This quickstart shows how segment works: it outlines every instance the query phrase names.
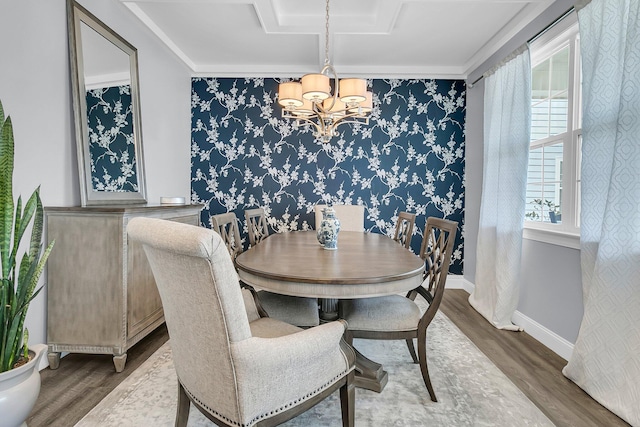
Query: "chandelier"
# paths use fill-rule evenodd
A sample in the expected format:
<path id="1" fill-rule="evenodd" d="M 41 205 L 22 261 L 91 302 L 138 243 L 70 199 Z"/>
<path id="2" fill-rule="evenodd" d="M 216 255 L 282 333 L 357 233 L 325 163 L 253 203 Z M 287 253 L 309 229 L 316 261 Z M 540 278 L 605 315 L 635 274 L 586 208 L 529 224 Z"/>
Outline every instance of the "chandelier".
<path id="1" fill-rule="evenodd" d="M 326 144 L 332 137 L 337 135 L 336 130 L 337 126 L 344 123 L 353 123 L 368 124 L 368 117 L 372 109 L 372 92 L 366 90 L 366 80 L 357 78 L 344 78 L 339 80 L 336 72 L 329 60 L 329 0 L 326 0 L 325 41 L 325 63 L 320 73 L 303 75 L 299 83 L 295 81 L 280 83 L 278 90 L 278 102 L 282 107 L 282 117 L 312 124 L 315 129 L 314 136 Z M 330 77 L 334 80 L 334 93 L 331 92 Z"/>

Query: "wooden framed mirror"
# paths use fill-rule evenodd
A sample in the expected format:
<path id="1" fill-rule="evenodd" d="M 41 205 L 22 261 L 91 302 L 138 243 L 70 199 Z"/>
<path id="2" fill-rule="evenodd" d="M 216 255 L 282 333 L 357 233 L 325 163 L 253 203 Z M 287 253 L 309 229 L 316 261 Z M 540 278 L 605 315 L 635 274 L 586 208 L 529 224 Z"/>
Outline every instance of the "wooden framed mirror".
<path id="1" fill-rule="evenodd" d="M 146 188 L 142 142 L 137 49 L 74 0 L 67 0 L 69 46 L 78 161 L 82 206 L 120 204 L 146 203 Z"/>

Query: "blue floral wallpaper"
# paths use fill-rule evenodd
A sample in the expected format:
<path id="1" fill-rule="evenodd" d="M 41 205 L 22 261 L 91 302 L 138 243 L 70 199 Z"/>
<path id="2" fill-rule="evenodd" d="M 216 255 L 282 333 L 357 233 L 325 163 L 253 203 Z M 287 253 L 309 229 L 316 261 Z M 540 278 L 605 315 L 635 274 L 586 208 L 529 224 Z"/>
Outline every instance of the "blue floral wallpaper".
<path id="1" fill-rule="evenodd" d="M 210 226 L 210 216 L 232 210 L 241 221 L 241 233 L 246 247 L 248 238 L 244 215 L 244 209 L 262 207 L 266 211 L 271 232 L 314 229 L 314 205 L 318 203 L 357 204 L 365 206 L 365 227 L 368 231 L 393 235 L 398 212 L 406 211 L 418 214 L 411 246 L 415 252 L 419 252 L 426 216 L 438 216 L 459 222 L 459 232 L 450 272 L 462 275 L 464 226 L 465 83 L 457 80 L 414 80 L 380 79 L 368 80 L 374 95 L 374 109 L 368 126 L 346 124 L 339 127 L 340 136 L 325 144 L 315 140 L 312 128 L 281 117 L 281 109 L 276 99 L 279 79 L 193 78 L 192 83 L 192 138 L 191 147 L 192 167 L 191 202 L 204 204 L 201 223 Z"/>
<path id="2" fill-rule="evenodd" d="M 129 85 L 111 87 L 89 90 L 86 95 L 88 123 L 89 148 L 93 190 L 110 192 L 138 191 L 138 180 L 136 174 L 135 151 L 133 127 L 131 94 Z"/>

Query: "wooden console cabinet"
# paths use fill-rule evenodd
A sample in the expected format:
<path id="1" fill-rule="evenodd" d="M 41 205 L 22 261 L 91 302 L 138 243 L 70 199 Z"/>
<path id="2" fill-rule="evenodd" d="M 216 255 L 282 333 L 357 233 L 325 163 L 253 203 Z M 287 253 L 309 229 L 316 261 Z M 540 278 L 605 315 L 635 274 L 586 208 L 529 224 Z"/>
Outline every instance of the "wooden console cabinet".
<path id="1" fill-rule="evenodd" d="M 141 244 L 127 242 L 126 228 L 129 220 L 135 217 L 152 217 L 199 225 L 201 205 L 141 205 L 135 206 L 81 207 L 45 207 L 47 241 L 55 240 L 55 246 L 48 260 L 46 289 L 48 297 L 47 334 L 50 367 L 55 370 L 60 364 L 60 352 L 112 354 L 116 372 L 121 372 L 124 368 L 128 349 L 164 322 L 163 310 L 152 272 Z"/>

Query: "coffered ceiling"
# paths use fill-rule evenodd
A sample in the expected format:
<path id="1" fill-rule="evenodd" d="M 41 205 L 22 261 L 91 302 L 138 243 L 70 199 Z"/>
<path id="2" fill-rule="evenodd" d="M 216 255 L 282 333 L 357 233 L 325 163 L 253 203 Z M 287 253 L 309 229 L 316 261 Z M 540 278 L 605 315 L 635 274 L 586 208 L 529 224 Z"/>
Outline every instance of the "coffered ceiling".
<path id="1" fill-rule="evenodd" d="M 464 78 L 521 29 L 551 4 L 551 0 L 332 0 L 330 6 L 329 58 L 340 76 L 385 77 Z M 321 0 L 120 0 L 172 50 L 198 76 L 237 76 L 290 77 L 318 71 L 324 63 L 325 47 L 325 2 Z"/>

